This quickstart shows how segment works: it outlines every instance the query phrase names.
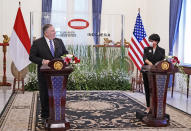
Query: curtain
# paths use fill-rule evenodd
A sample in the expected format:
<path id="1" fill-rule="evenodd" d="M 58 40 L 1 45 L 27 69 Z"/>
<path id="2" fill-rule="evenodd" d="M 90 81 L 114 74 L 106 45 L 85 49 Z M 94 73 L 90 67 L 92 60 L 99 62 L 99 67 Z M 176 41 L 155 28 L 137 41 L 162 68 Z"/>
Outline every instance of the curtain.
<path id="1" fill-rule="evenodd" d="M 99 35 L 100 31 L 101 19 L 101 14 L 102 4 L 102 0 L 92 0 L 92 10 L 93 16 L 92 14 L 93 20 L 93 31 L 94 37 L 93 35 L 94 39 L 94 43 L 97 44 L 95 45 L 100 44 L 100 39 Z M 99 52 L 99 47 L 97 47 L 95 48 L 96 56 L 96 68 L 99 68 L 100 63 Z"/>
<path id="2" fill-rule="evenodd" d="M 177 37 L 177 34 L 179 26 L 180 17 L 182 6 L 182 4 L 183 0 L 170 0 L 170 16 L 169 20 L 170 18 L 169 25 L 169 55 L 173 55 L 173 48 L 175 41 Z"/>
<path id="3" fill-rule="evenodd" d="M 177 34 L 177 38 L 174 45 L 173 50 L 173 54 L 177 56 L 182 64 L 191 64 L 191 58 L 190 60 L 191 55 L 190 53 L 191 43 L 190 45 L 191 37 L 190 38 L 191 30 L 191 1 L 189 0 L 183 0 L 182 7 L 182 9 L 180 19 L 179 26 L 179 30 Z"/>
<path id="4" fill-rule="evenodd" d="M 100 30 L 101 16 L 102 2 L 102 0 L 92 0 L 92 4 L 93 18 L 93 28 L 94 40 L 95 44 L 99 44 L 100 43 L 100 39 L 99 36 Z"/>
<path id="5" fill-rule="evenodd" d="M 42 28 L 45 24 L 50 24 L 51 16 L 52 2 L 52 0 L 42 0 L 42 15 L 41 24 Z"/>
<path id="6" fill-rule="evenodd" d="M 186 27 L 187 29 L 186 24 L 187 26 L 186 19 L 186 0 L 184 0 L 182 4 L 182 8 L 180 17 L 178 29 L 175 41 L 174 42 L 173 51 L 173 55 L 177 56 L 179 59 L 181 64 L 184 64 L 185 60 L 184 59 L 186 55 L 185 56 L 186 48 Z"/>
<path id="7" fill-rule="evenodd" d="M 182 1 L 184 0 L 170 0 L 170 11 L 169 18 L 170 16 L 169 21 L 169 55 L 174 55 L 173 53 L 173 49 L 174 45 L 177 40 L 176 37 L 177 39 L 179 29 L 180 15 L 181 17 Z M 170 75 L 169 83 L 168 87 L 172 87 L 172 75 Z"/>

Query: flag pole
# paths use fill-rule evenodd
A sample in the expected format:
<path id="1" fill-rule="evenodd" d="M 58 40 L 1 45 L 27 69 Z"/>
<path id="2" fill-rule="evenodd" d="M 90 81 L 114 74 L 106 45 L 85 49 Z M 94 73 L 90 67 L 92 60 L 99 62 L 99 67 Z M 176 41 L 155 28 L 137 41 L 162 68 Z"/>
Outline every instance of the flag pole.
<path id="1" fill-rule="evenodd" d="M 140 15 L 140 8 L 138 8 L 138 12 Z"/>
<path id="2" fill-rule="evenodd" d="M 10 57 L 11 57 L 14 64 L 16 68 L 15 71 L 13 90 L 13 93 L 15 90 L 16 82 L 18 82 L 18 89 L 19 88 L 21 84 L 19 82 L 22 81 L 23 94 L 24 92 L 24 79 L 25 75 L 23 75 L 25 67 L 31 63 L 29 59 L 25 59 L 29 57 L 29 54 L 31 46 L 30 41 L 27 30 L 22 13 L 21 9 L 21 4 L 20 0 L 18 0 L 19 4 L 18 10 L 16 15 L 15 22 L 13 28 L 13 32 L 15 33 L 12 33 L 9 44 L 10 44 L 9 53 Z M 15 48 L 16 50 L 16 56 L 15 53 Z M 23 48 L 24 47 L 26 48 Z"/>
<path id="3" fill-rule="evenodd" d="M 20 71 L 18 69 L 16 81 L 18 81 L 18 89 L 19 91 L 20 81 Z M 19 0 L 19 9 L 21 6 L 21 2 Z"/>

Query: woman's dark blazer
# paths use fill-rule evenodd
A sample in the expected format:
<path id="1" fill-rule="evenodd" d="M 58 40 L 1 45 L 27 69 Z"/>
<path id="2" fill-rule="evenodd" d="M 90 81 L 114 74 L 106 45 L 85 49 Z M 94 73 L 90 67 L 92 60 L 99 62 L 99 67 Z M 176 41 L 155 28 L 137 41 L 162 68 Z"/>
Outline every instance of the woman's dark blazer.
<path id="1" fill-rule="evenodd" d="M 148 59 L 153 65 L 162 60 L 164 60 L 165 56 L 165 50 L 162 48 L 158 46 L 157 46 L 154 55 L 153 52 L 153 48 L 151 47 L 145 47 L 144 50 L 143 60 L 145 65 L 147 65 L 145 62 L 146 59 Z"/>

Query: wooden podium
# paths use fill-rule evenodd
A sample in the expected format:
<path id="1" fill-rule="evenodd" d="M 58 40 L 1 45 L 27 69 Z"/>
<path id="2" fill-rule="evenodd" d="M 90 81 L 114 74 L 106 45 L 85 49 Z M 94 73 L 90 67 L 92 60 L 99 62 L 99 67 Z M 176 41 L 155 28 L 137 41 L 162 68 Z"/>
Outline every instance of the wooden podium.
<path id="1" fill-rule="evenodd" d="M 149 82 L 150 96 L 152 113 L 147 115 L 142 118 L 142 121 L 149 126 L 158 127 L 163 127 L 169 125 L 169 121 L 170 117 L 165 113 L 166 109 L 166 99 L 168 86 L 170 74 L 174 74 L 173 73 L 178 71 L 178 69 L 172 64 L 167 61 L 161 61 L 157 63 L 153 66 L 148 65 L 144 65 L 142 68 L 142 71 L 147 73 Z"/>
<path id="2" fill-rule="evenodd" d="M 70 124 L 66 117 L 65 116 L 65 112 L 66 94 L 66 86 L 69 74 L 73 71 L 73 70 L 72 66 L 66 66 L 63 60 L 61 59 L 55 59 L 50 62 L 49 65 L 42 65 L 40 69 L 40 71 L 45 73 L 47 79 L 48 85 L 49 104 L 49 117 L 47 123 L 47 127 L 49 131 L 59 131 L 66 130 L 70 128 Z"/>

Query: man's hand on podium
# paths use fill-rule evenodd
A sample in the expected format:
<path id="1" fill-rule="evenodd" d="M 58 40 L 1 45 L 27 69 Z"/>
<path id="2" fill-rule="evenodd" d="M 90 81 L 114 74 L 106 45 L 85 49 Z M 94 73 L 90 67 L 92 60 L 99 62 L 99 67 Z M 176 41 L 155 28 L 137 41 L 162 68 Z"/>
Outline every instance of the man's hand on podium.
<path id="1" fill-rule="evenodd" d="M 43 59 L 42 62 L 43 65 L 48 65 L 48 64 L 50 61 L 51 60 L 47 60 Z"/>

